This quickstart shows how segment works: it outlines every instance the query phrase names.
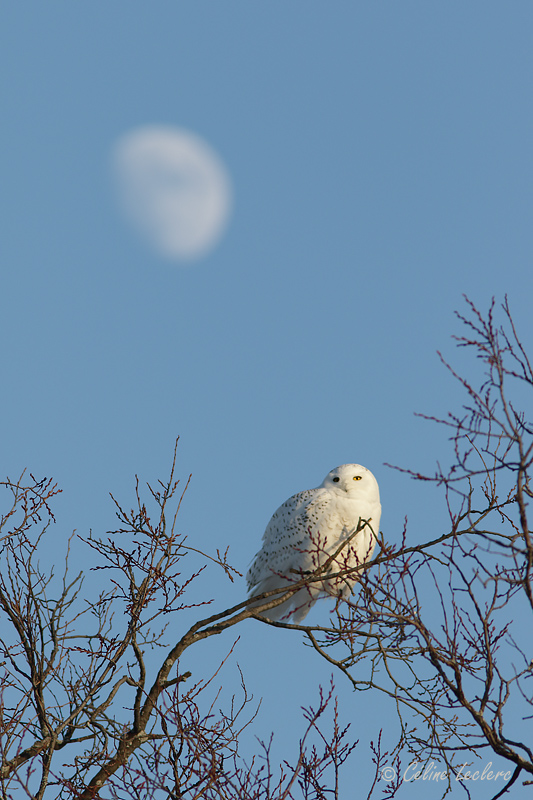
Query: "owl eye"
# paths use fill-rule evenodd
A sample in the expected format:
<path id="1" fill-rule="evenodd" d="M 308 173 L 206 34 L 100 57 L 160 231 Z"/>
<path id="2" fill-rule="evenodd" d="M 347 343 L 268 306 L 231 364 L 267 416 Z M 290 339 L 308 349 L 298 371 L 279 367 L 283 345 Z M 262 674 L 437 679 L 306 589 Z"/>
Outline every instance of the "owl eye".
<path id="1" fill-rule="evenodd" d="M 355 481 L 361 480 L 362 478 L 362 476 L 356 475 L 358 476 L 354 476 L 353 479 Z"/>
<path id="2" fill-rule="evenodd" d="M 338 477 L 333 477 L 333 482 L 339 482 L 340 478 Z"/>

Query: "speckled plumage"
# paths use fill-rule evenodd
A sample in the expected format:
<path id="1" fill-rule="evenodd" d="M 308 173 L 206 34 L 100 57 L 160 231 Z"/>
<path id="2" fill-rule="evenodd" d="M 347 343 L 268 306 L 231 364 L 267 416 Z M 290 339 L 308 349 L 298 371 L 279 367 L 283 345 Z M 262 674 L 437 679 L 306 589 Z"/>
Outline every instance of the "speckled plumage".
<path id="1" fill-rule="evenodd" d="M 246 577 L 250 596 L 290 585 L 323 564 L 356 529 L 361 519 L 369 523 L 351 539 L 328 568 L 328 573 L 351 568 L 369 560 L 375 547 L 375 537 L 379 532 L 381 509 L 378 484 L 372 473 L 365 467 L 355 464 L 344 464 L 331 471 L 319 487 L 301 492 L 291 497 L 274 513 L 263 535 L 263 546 L 254 558 Z M 286 602 L 264 613 L 270 619 L 286 619 L 293 622 L 301 621 L 321 594 L 349 596 L 358 577 L 352 576 L 315 582 L 299 590 Z"/>

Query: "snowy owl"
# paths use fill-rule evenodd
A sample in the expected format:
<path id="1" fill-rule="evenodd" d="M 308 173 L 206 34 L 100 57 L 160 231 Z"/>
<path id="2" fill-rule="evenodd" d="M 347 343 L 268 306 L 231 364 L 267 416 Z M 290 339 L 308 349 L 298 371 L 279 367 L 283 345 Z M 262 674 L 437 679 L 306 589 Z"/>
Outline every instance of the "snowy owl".
<path id="1" fill-rule="evenodd" d="M 319 487 L 293 495 L 274 513 L 264 533 L 262 547 L 253 560 L 246 577 L 250 597 L 272 590 L 289 586 L 324 564 L 359 527 L 361 528 L 338 554 L 327 568 L 325 575 L 355 567 L 370 559 L 379 530 L 381 511 L 378 483 L 369 469 L 357 464 L 345 464 L 331 470 Z M 284 603 L 262 614 L 272 620 L 284 618 L 296 623 L 302 620 L 321 594 L 348 597 L 357 579 L 357 574 L 316 582 L 303 587 Z"/>

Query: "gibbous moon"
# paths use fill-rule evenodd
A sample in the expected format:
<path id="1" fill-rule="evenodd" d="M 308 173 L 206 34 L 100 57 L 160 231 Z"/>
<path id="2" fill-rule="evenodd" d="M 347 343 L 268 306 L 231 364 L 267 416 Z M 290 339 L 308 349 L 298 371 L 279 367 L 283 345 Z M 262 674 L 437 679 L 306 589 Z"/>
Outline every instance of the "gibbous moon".
<path id="1" fill-rule="evenodd" d="M 228 173 L 222 161 L 207 143 L 193 133 L 177 128 L 155 126 L 138 128 L 125 135 L 117 142 L 114 153 L 114 170 L 118 185 L 120 202 L 125 215 L 151 243 L 158 253 L 166 258 L 185 261 L 205 255 L 215 246 L 227 225 L 231 208 L 231 185 Z"/>

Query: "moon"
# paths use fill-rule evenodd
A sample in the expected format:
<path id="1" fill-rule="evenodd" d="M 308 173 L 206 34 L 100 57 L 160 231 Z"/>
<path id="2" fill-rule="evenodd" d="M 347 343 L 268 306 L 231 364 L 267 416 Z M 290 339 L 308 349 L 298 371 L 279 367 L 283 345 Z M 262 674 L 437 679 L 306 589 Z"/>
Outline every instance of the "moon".
<path id="1" fill-rule="evenodd" d="M 130 131 L 119 139 L 114 149 L 113 162 L 120 205 L 125 216 L 141 233 L 161 256 L 171 260 L 188 261 L 204 256 L 215 247 L 228 224 L 232 202 L 231 180 L 224 163 L 209 145 L 196 134 L 179 128 L 155 126 L 147 126 Z"/>

